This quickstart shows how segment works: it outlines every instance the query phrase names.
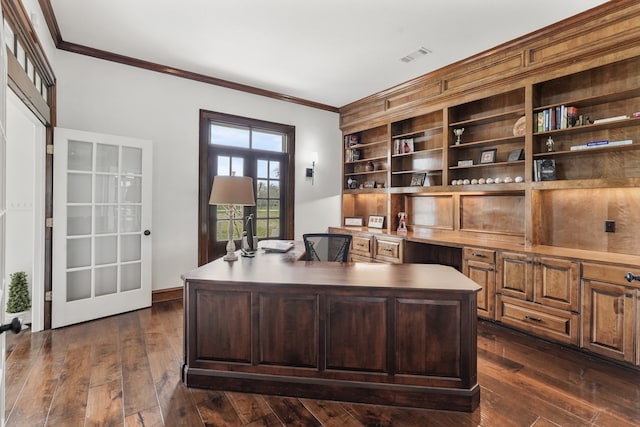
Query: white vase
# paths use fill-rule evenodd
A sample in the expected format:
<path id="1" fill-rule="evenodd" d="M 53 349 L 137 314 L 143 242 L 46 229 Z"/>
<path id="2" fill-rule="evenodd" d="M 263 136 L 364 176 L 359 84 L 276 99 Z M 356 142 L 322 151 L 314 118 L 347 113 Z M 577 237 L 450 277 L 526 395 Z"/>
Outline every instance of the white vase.
<path id="1" fill-rule="evenodd" d="M 30 324 L 32 323 L 31 314 L 31 310 L 27 310 L 27 311 L 12 313 L 5 312 L 4 316 L 4 322 L 5 324 L 11 322 L 13 318 L 14 318 L 18 317 L 20 320 L 24 328 L 25 323 L 26 324 Z"/>

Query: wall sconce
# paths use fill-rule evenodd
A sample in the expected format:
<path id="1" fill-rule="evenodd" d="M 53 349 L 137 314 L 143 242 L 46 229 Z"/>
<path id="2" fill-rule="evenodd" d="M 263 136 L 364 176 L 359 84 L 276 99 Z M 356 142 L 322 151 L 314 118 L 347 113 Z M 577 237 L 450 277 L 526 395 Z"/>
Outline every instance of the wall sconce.
<path id="1" fill-rule="evenodd" d="M 317 152 L 313 152 L 311 153 L 312 167 L 310 168 L 306 168 L 306 177 L 310 177 L 311 179 L 312 185 L 314 185 L 315 166 L 318 161 L 318 154 Z"/>
<path id="2" fill-rule="evenodd" d="M 236 248 L 233 236 L 233 224 L 237 214 L 237 206 L 255 206 L 255 201 L 253 187 L 253 182 L 251 177 L 237 176 L 215 176 L 213 181 L 211 194 L 209 202 L 210 205 L 220 205 L 224 206 L 229 219 L 228 240 L 226 247 L 227 254 L 222 258 L 226 261 L 234 261 L 238 259 L 237 255 L 235 254 Z"/>

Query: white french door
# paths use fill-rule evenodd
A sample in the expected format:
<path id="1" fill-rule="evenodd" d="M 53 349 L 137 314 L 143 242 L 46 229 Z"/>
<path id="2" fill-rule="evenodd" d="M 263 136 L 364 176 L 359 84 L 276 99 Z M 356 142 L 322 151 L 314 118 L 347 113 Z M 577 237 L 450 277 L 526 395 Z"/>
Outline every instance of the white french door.
<path id="1" fill-rule="evenodd" d="M 52 327 L 55 328 L 150 306 L 151 302 L 151 231 L 152 148 L 151 141 L 61 128 L 56 128 L 54 134 L 54 177 L 52 295 Z"/>

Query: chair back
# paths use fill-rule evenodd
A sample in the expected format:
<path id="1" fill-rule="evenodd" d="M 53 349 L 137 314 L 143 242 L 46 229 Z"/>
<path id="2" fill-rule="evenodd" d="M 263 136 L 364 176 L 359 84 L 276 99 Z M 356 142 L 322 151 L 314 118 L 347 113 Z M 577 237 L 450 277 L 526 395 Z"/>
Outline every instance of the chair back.
<path id="1" fill-rule="evenodd" d="M 303 235 L 306 253 L 305 260 L 310 261 L 343 262 L 347 263 L 352 236 L 347 234 L 319 233 L 310 233 Z"/>

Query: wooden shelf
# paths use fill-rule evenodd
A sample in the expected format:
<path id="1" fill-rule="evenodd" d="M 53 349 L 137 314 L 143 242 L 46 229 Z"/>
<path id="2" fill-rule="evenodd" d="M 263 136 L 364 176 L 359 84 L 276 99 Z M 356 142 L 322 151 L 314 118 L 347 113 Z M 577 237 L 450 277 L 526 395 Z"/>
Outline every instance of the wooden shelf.
<path id="1" fill-rule="evenodd" d="M 537 158 L 560 156 L 588 155 L 593 153 L 604 152 L 626 151 L 631 150 L 637 150 L 640 146 L 640 144 L 633 143 L 628 145 L 604 146 L 599 146 L 592 148 L 577 150 L 568 150 L 548 152 L 536 153 L 532 157 Z"/>
<path id="2" fill-rule="evenodd" d="M 512 118 L 518 118 L 526 114 L 524 109 L 518 109 L 500 113 L 464 120 L 449 123 L 449 127 L 451 128 L 464 126 L 472 124 L 490 123 L 491 122 Z"/>
<path id="3" fill-rule="evenodd" d="M 477 141 L 467 142 L 455 145 L 450 145 L 450 149 L 458 149 L 471 148 L 481 146 L 493 145 L 510 143 L 517 142 L 524 142 L 524 136 L 510 136 L 508 137 L 499 138 Z"/>
<path id="4" fill-rule="evenodd" d="M 433 126 L 435 127 L 431 127 L 417 130 L 405 133 L 394 135 L 393 134 L 391 138 L 392 140 L 397 139 L 408 138 L 417 135 L 429 133 L 436 131 L 442 131 L 442 126 Z M 418 138 L 416 138 L 416 142 L 421 142 L 419 141 L 423 140 Z M 424 139 L 426 139 L 427 138 L 425 134 Z"/>
<path id="5" fill-rule="evenodd" d="M 619 92 L 613 92 L 601 95 L 566 100 L 561 103 L 556 103 L 542 106 L 538 106 L 533 109 L 534 113 L 542 111 L 551 108 L 562 106 L 574 106 L 578 108 L 582 108 L 605 103 L 610 103 L 636 97 L 640 97 L 640 88 L 633 88 L 628 90 L 624 90 Z"/>
<path id="6" fill-rule="evenodd" d="M 532 135 L 535 137 L 540 136 L 549 136 L 574 133 L 587 132 L 598 130 L 616 129 L 621 127 L 638 126 L 640 125 L 640 117 L 634 118 L 623 119 L 601 123 L 584 125 L 552 130 L 536 132 Z"/>
<path id="7" fill-rule="evenodd" d="M 416 155 L 421 155 L 421 154 L 425 155 L 431 153 L 442 152 L 443 149 L 440 146 L 439 148 L 435 148 L 423 150 L 419 150 L 408 153 L 392 154 L 392 158 L 397 158 Z"/>
<path id="8" fill-rule="evenodd" d="M 450 166 L 449 169 L 452 170 L 459 170 L 468 169 L 483 168 L 499 166 L 513 166 L 525 164 L 525 160 L 516 160 L 518 161 L 504 162 L 498 162 L 482 164 L 476 164 L 468 166 Z"/>

